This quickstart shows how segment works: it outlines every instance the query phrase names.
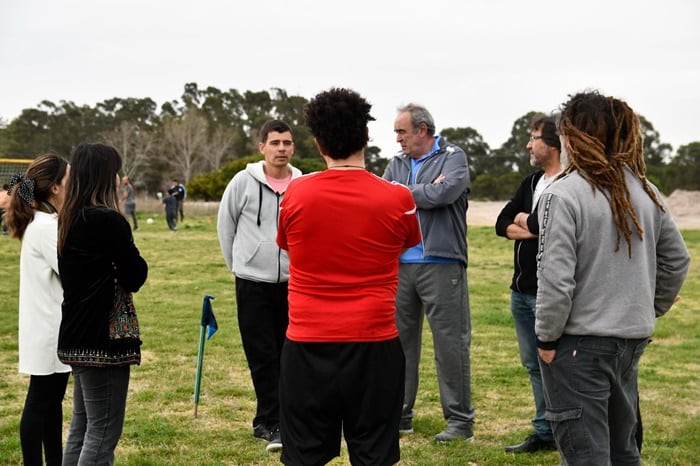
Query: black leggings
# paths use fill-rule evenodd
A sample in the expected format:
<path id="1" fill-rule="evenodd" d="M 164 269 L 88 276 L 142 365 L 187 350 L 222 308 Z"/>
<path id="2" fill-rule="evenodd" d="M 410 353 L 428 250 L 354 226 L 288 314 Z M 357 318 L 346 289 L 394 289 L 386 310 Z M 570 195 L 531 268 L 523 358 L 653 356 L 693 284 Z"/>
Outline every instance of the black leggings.
<path id="1" fill-rule="evenodd" d="M 70 372 L 40 376 L 31 374 L 29 387 L 20 424 L 20 435 L 24 465 L 27 466 L 42 465 L 42 444 L 44 450 L 47 466 L 61 465 L 62 457 L 62 403 L 65 393 Z"/>

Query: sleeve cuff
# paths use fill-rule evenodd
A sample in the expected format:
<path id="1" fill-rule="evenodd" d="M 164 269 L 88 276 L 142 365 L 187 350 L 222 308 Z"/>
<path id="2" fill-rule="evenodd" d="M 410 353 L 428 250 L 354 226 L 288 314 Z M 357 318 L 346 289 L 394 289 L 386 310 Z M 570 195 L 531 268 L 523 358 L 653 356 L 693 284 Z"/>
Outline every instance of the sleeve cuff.
<path id="1" fill-rule="evenodd" d="M 538 338 L 537 339 L 537 346 L 539 349 L 548 350 L 553 350 L 557 349 L 559 341 L 559 340 L 552 341 L 548 342 L 543 341 Z"/>

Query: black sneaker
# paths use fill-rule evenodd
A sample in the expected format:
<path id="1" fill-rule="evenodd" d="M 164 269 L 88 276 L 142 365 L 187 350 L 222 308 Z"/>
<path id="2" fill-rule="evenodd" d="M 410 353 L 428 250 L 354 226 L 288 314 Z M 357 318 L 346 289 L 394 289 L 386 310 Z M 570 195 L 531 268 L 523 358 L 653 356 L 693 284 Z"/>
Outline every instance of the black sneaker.
<path id="1" fill-rule="evenodd" d="M 260 424 L 253 426 L 253 435 L 254 437 L 265 441 L 269 441 L 271 436 L 271 431 L 267 427 L 267 426 Z"/>
<path id="2" fill-rule="evenodd" d="M 552 451 L 557 449 L 554 439 L 544 439 L 535 433 L 531 433 L 521 444 L 506 446 L 505 448 L 505 452 L 510 453 L 533 453 L 541 450 Z"/>
<path id="3" fill-rule="evenodd" d="M 282 446 L 281 435 L 279 429 L 274 429 L 269 432 L 269 439 L 266 448 L 266 452 L 277 452 L 281 450 Z"/>
<path id="4" fill-rule="evenodd" d="M 399 434 L 400 436 L 413 434 L 414 432 L 413 426 L 412 423 L 412 419 L 402 419 L 400 420 L 399 429 Z"/>

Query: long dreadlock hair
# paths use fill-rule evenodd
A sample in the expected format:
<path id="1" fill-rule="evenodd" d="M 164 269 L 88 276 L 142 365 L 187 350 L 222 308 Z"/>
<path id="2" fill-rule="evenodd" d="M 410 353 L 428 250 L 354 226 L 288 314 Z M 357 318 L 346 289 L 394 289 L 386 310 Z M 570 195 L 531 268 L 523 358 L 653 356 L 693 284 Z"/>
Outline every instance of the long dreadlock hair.
<path id="1" fill-rule="evenodd" d="M 607 199 L 613 215 L 617 233 L 617 239 L 615 251 L 619 250 L 622 235 L 628 244 L 628 253 L 631 257 L 632 223 L 640 239 L 643 239 L 643 230 L 639 222 L 636 211 L 631 202 L 629 190 L 625 181 L 625 166 L 641 181 L 644 190 L 661 210 L 666 211 L 645 178 L 646 168 L 644 160 L 641 128 L 639 119 L 632 109 L 622 100 L 602 95 L 595 90 L 574 95 L 563 105 L 560 122 L 560 132 L 565 138 L 566 147 L 570 161 L 563 174 L 577 171 L 595 189 L 599 190 Z"/>

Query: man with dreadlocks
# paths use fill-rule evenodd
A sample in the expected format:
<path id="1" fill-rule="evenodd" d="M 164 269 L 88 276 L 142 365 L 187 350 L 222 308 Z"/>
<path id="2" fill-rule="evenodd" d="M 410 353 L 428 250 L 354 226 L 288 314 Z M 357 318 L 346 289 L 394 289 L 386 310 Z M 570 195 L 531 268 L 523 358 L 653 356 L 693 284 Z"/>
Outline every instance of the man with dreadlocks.
<path id="1" fill-rule="evenodd" d="M 638 362 L 654 330 L 655 318 L 664 315 L 675 301 L 688 270 L 690 257 L 682 237 L 657 188 L 646 179 L 639 119 L 625 102 L 593 91 L 576 94 L 563 106 L 560 128 L 563 149 L 569 154 L 569 164 L 562 177 L 543 194 L 539 202 L 540 244 L 535 328 L 546 402 L 546 417 L 550 420 L 558 449 L 565 465 L 641 465 L 640 456 L 635 437 L 638 420 L 637 403 Z"/>

